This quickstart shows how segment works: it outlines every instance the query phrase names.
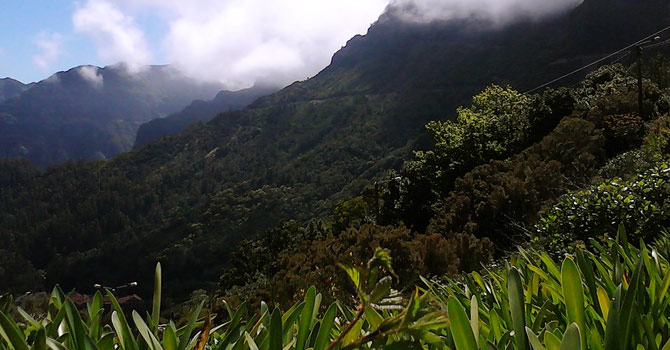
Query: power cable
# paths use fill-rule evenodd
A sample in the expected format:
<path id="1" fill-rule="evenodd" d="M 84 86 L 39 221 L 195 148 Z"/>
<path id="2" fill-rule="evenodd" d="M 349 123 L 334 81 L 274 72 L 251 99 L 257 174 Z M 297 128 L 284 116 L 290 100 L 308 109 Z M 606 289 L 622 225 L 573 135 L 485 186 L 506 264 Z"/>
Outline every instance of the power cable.
<path id="1" fill-rule="evenodd" d="M 655 48 L 659 46 L 662 46 L 670 44 L 670 39 L 667 39 L 661 42 L 657 43 L 655 43 L 650 45 L 642 46 L 643 49 L 648 49 Z"/>
<path id="2" fill-rule="evenodd" d="M 631 54 L 632 53 L 629 52 L 625 53 L 621 56 L 615 60 L 610 63 L 612 65 L 616 64 L 620 62 L 624 59 L 630 56 Z"/>
<path id="3" fill-rule="evenodd" d="M 550 81 L 537 87 L 527 91 L 523 94 L 529 94 L 553 84 L 564 79 L 580 72 L 596 65 L 606 60 L 632 48 L 641 44 L 658 35 L 670 30 L 670 25 L 640 40 L 617 51 L 602 58 L 582 67 L 560 77 Z"/>

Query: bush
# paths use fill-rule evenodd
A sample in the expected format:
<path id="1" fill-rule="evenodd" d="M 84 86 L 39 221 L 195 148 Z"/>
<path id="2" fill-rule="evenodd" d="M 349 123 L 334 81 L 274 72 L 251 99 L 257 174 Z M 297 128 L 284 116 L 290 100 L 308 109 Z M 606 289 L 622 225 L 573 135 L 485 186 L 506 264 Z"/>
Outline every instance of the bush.
<path id="1" fill-rule="evenodd" d="M 364 225 L 358 229 L 350 228 L 338 236 L 330 236 L 320 241 L 306 241 L 299 250 L 292 254 L 286 254 L 281 257 L 281 269 L 274 276 L 273 296 L 285 305 L 294 302 L 311 284 L 323 291 L 331 291 L 325 296 L 330 300 L 334 298 L 342 298 L 350 292 L 342 287 L 347 286 L 346 276 L 342 275 L 337 267 L 338 263 L 356 266 L 364 263 L 377 247 L 388 249 L 395 258 L 395 270 L 399 278 L 401 288 L 413 286 L 421 275 L 439 276 L 478 269 L 491 259 L 493 247 L 488 239 L 481 240 L 468 235 L 457 235 L 447 238 L 437 235 L 415 235 L 405 227 Z"/>
<path id="2" fill-rule="evenodd" d="M 605 139 L 600 130 L 596 129 L 592 123 L 579 118 L 565 118 L 555 130 L 540 142 L 516 156 L 504 161 L 496 161 L 477 167 L 455 182 L 454 190 L 444 199 L 428 230 L 448 237 L 455 233 L 465 233 L 480 237 L 488 237 L 499 247 L 505 247 L 520 237 L 525 242 L 523 227 L 534 223 L 544 205 L 553 201 L 572 187 L 588 181 L 603 161 Z"/>
<path id="3" fill-rule="evenodd" d="M 549 251 L 559 254 L 569 250 L 572 243 L 576 241 L 586 242 L 591 238 L 616 231 L 620 225 L 634 238 L 650 239 L 649 234 L 668 226 L 670 222 L 670 163 L 661 163 L 629 180 L 618 178 L 612 179 L 583 191 L 576 192 L 566 196 L 543 215 L 539 220 L 535 240 L 546 246 Z"/>

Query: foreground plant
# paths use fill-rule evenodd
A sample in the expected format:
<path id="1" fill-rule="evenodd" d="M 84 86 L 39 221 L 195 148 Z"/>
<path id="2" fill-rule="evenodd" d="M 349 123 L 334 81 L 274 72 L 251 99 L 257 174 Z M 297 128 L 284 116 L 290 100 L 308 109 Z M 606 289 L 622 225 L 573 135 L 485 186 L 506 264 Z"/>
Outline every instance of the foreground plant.
<path id="1" fill-rule="evenodd" d="M 141 349 L 154 350 L 211 350 L 248 349 L 258 350 L 443 349 L 469 350 L 486 349 L 522 349 L 526 350 L 599 349 L 611 350 L 642 349 L 670 350 L 670 316 L 668 292 L 670 285 L 670 235 L 666 234 L 651 248 L 641 242 L 638 248 L 627 242 L 625 231 L 620 229 L 618 237 L 604 242 L 590 241 L 594 251 L 579 251 L 559 262 L 546 253 L 521 250 L 519 254 L 510 258 L 505 267 L 462 276 L 457 280 L 435 281 L 424 280 L 425 288 L 416 288 L 406 299 L 392 289 L 394 274 L 388 252 L 379 248 L 366 266 L 341 266 L 349 276 L 357 295 L 357 307 L 351 308 L 343 302 L 336 302 L 326 308 L 321 306 L 321 296 L 314 287 L 307 290 L 303 301 L 283 312 L 277 308 L 271 311 L 264 302 L 260 310 L 248 316 L 247 305 L 243 304 L 235 311 L 227 309 L 226 322 L 213 327 L 214 318 L 207 314 L 201 317 L 202 304 L 197 307 L 186 324 L 179 328 L 171 321 L 159 326 L 161 277 L 157 266 L 153 308 L 151 314 L 141 315 L 133 310 L 130 323 L 112 293 L 106 293 L 112 305 L 108 321 L 104 311 L 102 294 L 96 293 L 85 312 L 78 311 L 71 300 L 57 286 L 53 291 L 46 317 L 38 321 L 20 308 L 16 308 L 17 320 L 9 315 L 9 298 L 0 300 L 0 350 L 27 350 L 38 349 L 71 350 Z"/>
<path id="2" fill-rule="evenodd" d="M 473 273 L 462 278 L 462 284 L 451 281 L 444 283 L 425 281 L 430 291 L 449 307 L 450 314 L 470 309 L 471 328 L 459 326 L 464 335 L 452 333 L 457 341 L 459 336 L 468 340 L 455 343 L 457 349 L 502 349 L 506 348 L 539 350 L 544 349 L 670 349 L 670 316 L 668 292 L 670 281 L 668 239 L 666 234 L 653 248 L 649 248 L 641 241 L 639 249 L 627 242 L 625 232 L 621 230 L 617 240 L 608 240 L 605 245 L 592 239 L 594 252 L 580 251 L 558 263 L 545 252 L 530 252 L 521 250 L 518 257 L 513 257 L 506 268 L 500 271 L 489 271 L 484 275 Z M 457 329 L 453 322 L 464 322 L 451 317 L 451 331 Z"/>

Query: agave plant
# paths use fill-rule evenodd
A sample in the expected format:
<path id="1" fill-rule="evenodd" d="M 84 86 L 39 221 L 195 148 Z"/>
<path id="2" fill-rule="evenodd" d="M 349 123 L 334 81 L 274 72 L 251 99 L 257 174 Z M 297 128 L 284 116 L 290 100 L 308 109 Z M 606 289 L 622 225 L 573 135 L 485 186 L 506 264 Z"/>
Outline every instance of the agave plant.
<path id="1" fill-rule="evenodd" d="M 447 349 L 466 350 L 489 349 L 553 350 L 574 349 L 653 349 L 670 350 L 670 299 L 667 295 L 670 287 L 670 237 L 667 233 L 651 248 L 641 241 L 638 247 L 628 243 L 625 232 L 621 229 L 616 240 L 590 241 L 593 251 L 578 251 L 558 262 L 545 252 L 523 250 L 511 257 L 504 268 L 492 268 L 451 279 L 436 281 L 423 280 L 425 287 L 416 289 L 405 298 L 392 288 L 394 274 L 388 252 L 379 248 L 366 266 L 342 266 L 356 291 L 357 306 L 352 308 L 340 301 L 322 308 L 321 297 L 314 287 L 307 289 L 303 300 L 284 312 L 277 308 L 272 310 L 263 302 L 258 312 L 249 312 L 245 303 L 234 311 L 227 307 L 226 322 L 213 327 L 214 318 L 207 313 L 201 318 L 202 304 L 195 308 L 185 326 L 177 327 L 173 321 L 159 327 L 160 312 L 161 268 L 157 265 L 152 313 L 143 316 L 133 311 L 129 323 L 119 304 L 108 290 L 107 295 L 112 304 L 110 317 L 104 316 L 102 293 L 97 293 L 82 314 L 57 286 L 52 293 L 47 316 L 37 321 L 18 307 L 19 321 L 10 317 L 11 298 L 0 298 L 0 350 L 26 350 L 30 349 L 79 350 L 135 349 L 148 350 L 233 350 L 237 349 L 270 350 L 423 349 Z"/>
<path id="2" fill-rule="evenodd" d="M 462 278 L 462 284 L 451 281 L 444 283 L 425 281 L 429 290 L 447 306 L 451 322 L 449 329 L 443 331 L 444 336 L 453 338 L 455 349 L 607 349 L 670 349 L 670 316 L 668 292 L 670 285 L 670 270 L 667 240 L 667 235 L 651 250 L 641 241 L 639 249 L 627 242 L 625 232 L 621 229 L 617 240 L 610 240 L 604 245 L 592 239 L 593 252 L 579 251 L 573 256 L 567 257 L 559 264 L 546 253 L 521 250 L 519 255 L 511 259 L 508 266 L 501 271 L 489 271 L 483 276 L 476 272 Z M 470 309 L 470 320 L 464 313 Z"/>
<path id="3" fill-rule="evenodd" d="M 207 329 L 202 336 L 193 334 L 194 329 L 203 324 L 210 324 L 208 319 L 197 321 L 201 306 L 193 312 L 191 319 L 185 326 L 178 328 L 171 322 L 159 333 L 158 321 L 160 317 L 161 281 L 161 267 L 159 263 L 156 268 L 153 306 L 151 315 L 147 314 L 143 319 L 135 310 L 131 313 L 133 323 L 129 323 L 118 301 L 108 289 L 106 293 L 111 305 L 110 323 L 104 323 L 104 314 L 103 296 L 100 292 L 96 293 L 88 304 L 85 312 L 80 312 L 71 299 L 57 285 L 51 293 L 48 311 L 43 319 L 37 320 L 18 306 L 15 311 L 22 317 L 21 324 L 9 317 L 9 305 L 0 311 L 0 350 L 50 350 L 101 350 L 112 349 L 135 350 L 141 349 L 162 350 L 179 350 L 194 349 L 199 338 L 202 345 L 199 349 L 203 349 L 208 334 Z"/>
<path id="4" fill-rule="evenodd" d="M 355 309 L 349 308 L 339 302 L 331 304 L 320 318 L 320 303 L 322 298 L 313 286 L 308 289 L 302 302 L 295 305 L 283 314 L 277 309 L 270 312 L 265 304 L 262 304 L 260 314 L 245 322 L 241 321 L 241 313 L 245 306 L 231 316 L 231 321 L 213 335 L 212 349 L 251 349 L 274 350 L 292 349 L 299 350 L 309 349 L 318 350 L 374 348 L 405 349 L 411 344 L 430 343 L 444 344 L 429 330 L 447 327 L 446 313 L 434 305 L 429 307 L 430 302 L 435 300 L 428 294 L 416 290 L 407 301 L 391 288 L 394 274 L 388 251 L 377 249 L 374 256 L 366 266 L 341 266 L 351 279 L 358 297 L 358 305 Z"/>

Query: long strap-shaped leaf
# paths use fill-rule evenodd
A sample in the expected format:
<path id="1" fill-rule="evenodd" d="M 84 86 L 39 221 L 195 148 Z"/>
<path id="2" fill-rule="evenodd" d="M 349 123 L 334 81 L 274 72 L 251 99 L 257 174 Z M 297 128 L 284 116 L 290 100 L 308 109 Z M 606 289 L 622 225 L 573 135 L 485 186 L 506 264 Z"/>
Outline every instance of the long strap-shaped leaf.
<path id="1" fill-rule="evenodd" d="M 305 296 L 304 301 L 304 306 L 300 317 L 298 333 L 296 345 L 296 350 L 302 350 L 305 348 L 305 344 L 313 323 L 313 310 L 315 305 L 316 291 L 315 287 L 313 286 L 308 289 L 308 290 Z"/>
<path id="2" fill-rule="evenodd" d="M 450 319 L 452 336 L 457 350 L 477 350 L 478 348 L 471 326 L 470 322 L 468 319 L 464 308 L 455 296 L 449 299 L 447 307 L 449 319 Z"/>
<path id="3" fill-rule="evenodd" d="M 32 344 L 31 350 L 48 350 L 46 332 L 43 326 L 38 331 L 33 342 L 33 346 Z"/>
<path id="4" fill-rule="evenodd" d="M 152 304 L 152 308 L 151 319 L 152 321 L 150 325 L 152 331 L 156 336 L 158 333 L 158 325 L 160 322 L 160 315 L 162 287 L 162 273 L 161 264 L 157 263 L 155 270 L 154 279 L 154 287 Z"/>
<path id="5" fill-rule="evenodd" d="M 23 335 L 16 324 L 7 316 L 0 310 L 0 334 L 7 342 L 11 349 L 16 350 L 29 350 L 29 347 Z"/>
<path id="6" fill-rule="evenodd" d="M 626 345 L 631 342 L 631 333 L 633 329 L 633 322 L 635 315 L 635 306 L 639 291 L 642 275 L 643 262 L 641 258 L 637 264 L 629 288 L 625 291 L 625 295 L 623 298 L 623 303 L 621 308 L 620 321 L 620 330 L 619 334 L 621 343 Z"/>
<path id="7" fill-rule="evenodd" d="M 273 312 L 271 316 L 271 320 L 269 330 L 269 350 L 282 350 L 282 324 L 280 312 L 277 307 Z"/>
<path id="8" fill-rule="evenodd" d="M 584 289 L 579 271 L 575 263 L 571 259 L 566 258 L 563 263 L 561 271 L 561 281 L 567 312 L 568 324 L 575 323 L 581 330 L 585 329 L 586 322 L 584 300 Z M 586 336 L 586 332 L 580 332 L 581 336 L 581 346 L 583 349 L 587 349 Z"/>
<path id="9" fill-rule="evenodd" d="M 121 345 L 123 349 L 128 350 L 132 350 L 139 349 L 137 344 L 126 319 L 123 310 L 117 300 L 112 293 L 108 289 L 107 294 L 110 301 L 114 310 L 112 314 L 112 323 L 116 331 L 118 336 L 121 341 Z"/>
<path id="10" fill-rule="evenodd" d="M 158 340 L 154 335 L 150 329 L 141 317 L 136 311 L 132 311 L 132 316 L 138 331 L 151 350 L 163 350 L 163 348 Z"/>
<path id="11" fill-rule="evenodd" d="M 507 285 L 509 297 L 509 304 L 513 327 L 515 333 L 514 338 L 517 350 L 525 350 L 528 348 L 525 333 L 525 322 L 524 299 L 523 287 L 520 275 L 518 271 L 515 267 L 511 267 L 508 274 Z"/>
<path id="12" fill-rule="evenodd" d="M 195 327 L 198 318 L 204 304 L 203 300 L 196 308 L 193 312 L 189 320 L 189 321 L 179 339 L 178 350 L 185 350 L 188 345 L 191 341 L 191 335 Z"/>
<path id="13" fill-rule="evenodd" d="M 620 325 L 619 318 L 621 300 L 622 288 L 623 286 L 619 285 L 614 294 L 614 298 L 610 304 L 608 316 L 605 333 L 605 350 L 620 350 L 619 340 Z"/>
<path id="14" fill-rule="evenodd" d="M 314 350 L 324 350 L 329 343 L 330 339 L 331 331 L 333 327 L 337 309 L 336 304 L 332 303 L 324 315 L 314 346 Z"/>
<path id="15" fill-rule="evenodd" d="M 529 341 L 530 344 L 533 350 L 545 350 L 545 347 L 542 345 L 537 336 L 530 328 L 526 327 L 526 333 L 528 337 Z"/>
<path id="16" fill-rule="evenodd" d="M 578 350 L 582 349 L 581 344 L 581 337 L 579 328 L 576 323 L 572 323 L 568 328 L 565 333 L 561 342 L 560 350 Z"/>

